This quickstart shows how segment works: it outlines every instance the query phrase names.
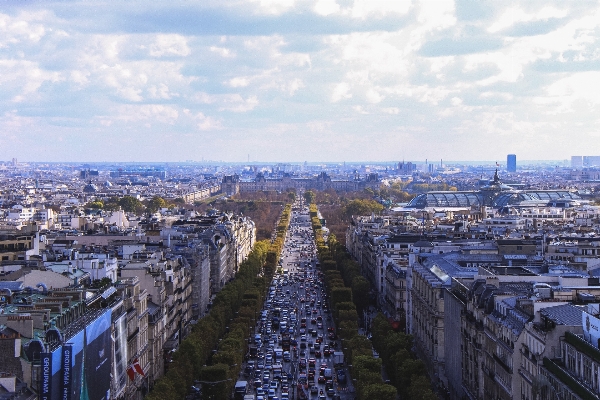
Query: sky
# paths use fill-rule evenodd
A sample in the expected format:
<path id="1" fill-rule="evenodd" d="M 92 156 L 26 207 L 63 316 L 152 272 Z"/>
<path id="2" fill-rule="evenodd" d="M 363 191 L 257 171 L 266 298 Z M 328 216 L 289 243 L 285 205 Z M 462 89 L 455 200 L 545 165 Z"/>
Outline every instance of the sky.
<path id="1" fill-rule="evenodd" d="M 506 160 L 506 154 L 515 153 L 518 160 L 564 160 L 573 155 L 600 155 L 600 3 L 596 1 L 493 1 L 471 0 L 443 1 L 359 0 L 47 1 L 5 1 L 0 2 L 0 160 L 102 162 L 174 162 L 192 160 L 307 162 L 334 161 Z"/>

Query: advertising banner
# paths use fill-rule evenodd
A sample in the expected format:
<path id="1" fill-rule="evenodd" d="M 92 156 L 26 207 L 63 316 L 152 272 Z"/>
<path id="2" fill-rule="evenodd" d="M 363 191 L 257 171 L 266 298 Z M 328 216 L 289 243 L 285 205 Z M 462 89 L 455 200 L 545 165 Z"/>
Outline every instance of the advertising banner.
<path id="1" fill-rule="evenodd" d="M 71 394 L 72 384 L 73 357 L 73 348 L 72 344 L 68 343 L 63 345 L 62 350 L 62 387 L 61 398 L 64 400 L 71 400 L 72 398 Z"/>
<path id="2" fill-rule="evenodd" d="M 84 369 L 84 376 L 81 399 L 86 400 L 106 400 L 110 398 L 111 368 L 112 347 L 111 332 L 111 310 L 107 308 L 107 311 L 100 316 L 85 328 Z"/>
<path id="3" fill-rule="evenodd" d="M 127 363 L 128 359 L 127 348 L 127 321 L 126 314 L 124 314 L 116 320 L 114 324 L 114 370 L 113 374 L 115 383 L 114 388 L 117 393 L 125 388 L 127 383 Z"/>
<path id="4" fill-rule="evenodd" d="M 41 353 L 41 369 L 40 392 L 40 400 L 52 400 L 60 398 L 61 384 L 61 376 L 60 372 L 61 368 L 62 347 L 61 347 L 50 353 Z"/>
<path id="5" fill-rule="evenodd" d="M 40 389 L 39 391 L 41 400 L 51 400 L 52 390 L 52 353 L 41 353 L 41 374 Z"/>

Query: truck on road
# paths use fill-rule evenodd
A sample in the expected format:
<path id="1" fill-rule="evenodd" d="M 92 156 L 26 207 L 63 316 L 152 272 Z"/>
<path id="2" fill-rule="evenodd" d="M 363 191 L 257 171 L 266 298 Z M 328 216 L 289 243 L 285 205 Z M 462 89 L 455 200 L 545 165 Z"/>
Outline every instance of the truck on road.
<path id="1" fill-rule="evenodd" d="M 240 380 L 236 382 L 234 392 L 234 399 L 239 400 L 243 400 L 246 395 L 248 391 L 248 383 L 249 382 Z"/>
<path id="2" fill-rule="evenodd" d="M 334 355 L 333 361 L 334 359 L 334 365 L 336 366 L 340 365 L 340 366 L 344 364 L 344 353 L 342 352 L 336 351 L 332 354 Z"/>

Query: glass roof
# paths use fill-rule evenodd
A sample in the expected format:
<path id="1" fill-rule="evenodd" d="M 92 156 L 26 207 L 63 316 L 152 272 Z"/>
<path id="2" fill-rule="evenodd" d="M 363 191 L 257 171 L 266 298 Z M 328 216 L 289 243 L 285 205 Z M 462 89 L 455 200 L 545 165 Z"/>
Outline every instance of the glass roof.
<path id="1" fill-rule="evenodd" d="M 544 201 L 567 200 L 579 200 L 580 198 L 576 193 L 565 190 L 536 190 L 517 192 L 513 191 L 500 193 L 488 203 L 484 200 L 483 192 L 452 192 L 448 191 L 440 192 L 430 192 L 418 195 L 407 204 L 406 208 L 418 208 L 418 209 L 430 207 L 478 207 L 483 205 L 490 205 L 497 208 L 518 204 L 524 201 L 531 201 L 540 200 Z"/>
<path id="2" fill-rule="evenodd" d="M 482 197 L 479 193 L 473 192 L 428 192 L 430 193 L 421 194 L 416 197 L 407 204 L 407 207 L 417 208 L 434 207 L 463 207 L 480 206 L 482 202 Z"/>

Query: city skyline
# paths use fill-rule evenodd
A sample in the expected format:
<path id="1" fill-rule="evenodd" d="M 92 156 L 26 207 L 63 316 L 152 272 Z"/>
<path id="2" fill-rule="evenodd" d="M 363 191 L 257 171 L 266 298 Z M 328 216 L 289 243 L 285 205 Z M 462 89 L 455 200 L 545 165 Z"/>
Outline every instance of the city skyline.
<path id="1" fill-rule="evenodd" d="M 453 2 L 412 2 L 317 0 L 234 0 L 222 1 L 151 3 L 144 1 L 110 4 L 98 2 L 7 2 L 0 11 L 0 159 L 48 162 L 177 162 L 211 160 L 226 162 L 351 162 L 355 160 L 390 161 L 490 160 L 505 164 L 507 154 L 516 154 L 519 165 L 524 160 L 568 160 L 573 154 L 594 155 L 588 148 L 598 137 L 598 119 L 594 111 L 600 102 L 600 74 L 598 60 L 600 5 L 581 2 L 545 2 L 541 3 L 457 1 Z"/>

